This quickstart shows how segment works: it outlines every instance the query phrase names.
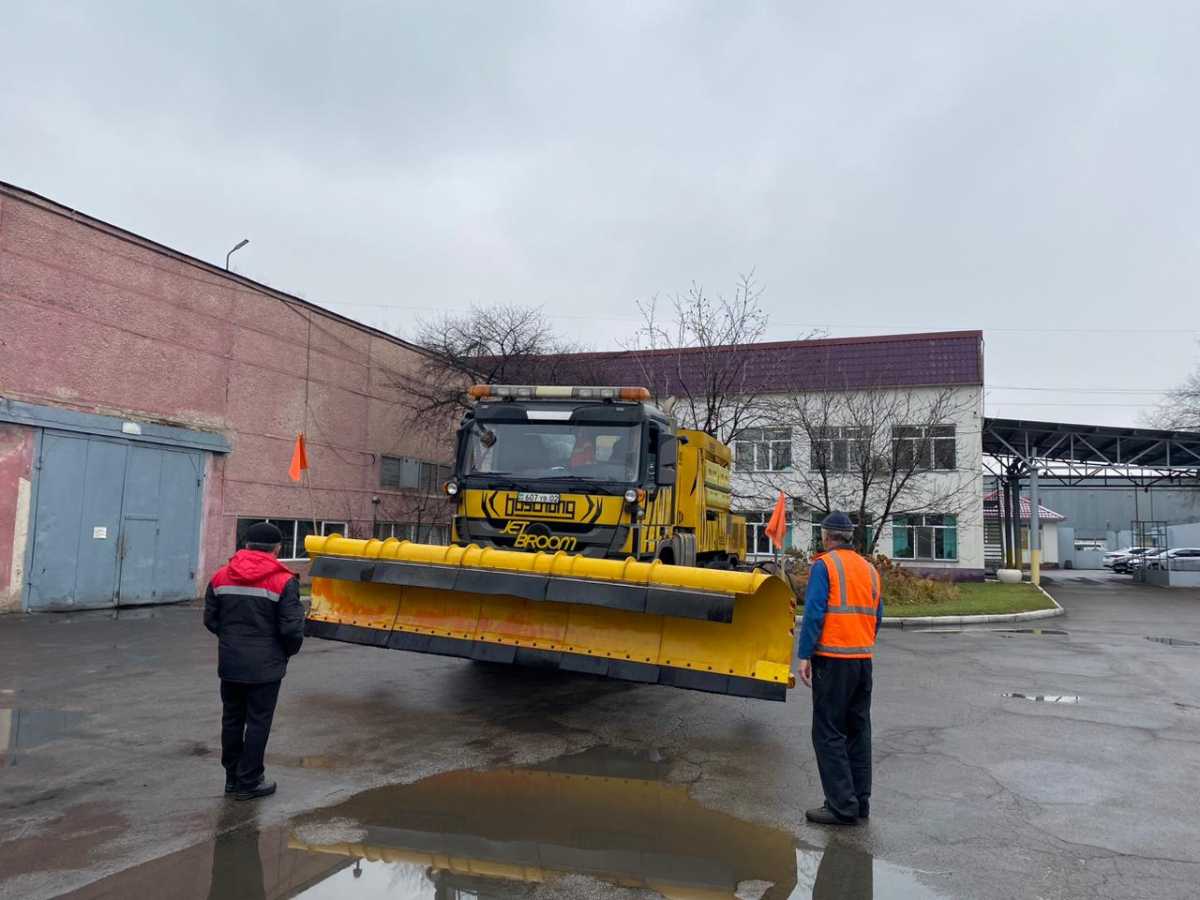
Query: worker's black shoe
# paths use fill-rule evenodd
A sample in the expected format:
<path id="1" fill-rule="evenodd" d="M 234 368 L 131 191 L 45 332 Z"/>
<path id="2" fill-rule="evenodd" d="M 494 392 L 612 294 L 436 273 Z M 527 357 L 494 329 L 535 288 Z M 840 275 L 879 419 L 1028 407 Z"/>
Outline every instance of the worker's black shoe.
<path id="1" fill-rule="evenodd" d="M 224 793 L 227 795 L 235 793 L 237 789 L 236 781 L 228 776 L 225 782 Z"/>
<path id="2" fill-rule="evenodd" d="M 235 800 L 243 801 L 256 799 L 272 795 L 276 792 L 276 783 L 272 781 L 267 781 L 264 779 L 260 779 L 257 785 L 251 788 L 242 788 L 237 790 L 233 795 Z"/>
<path id="3" fill-rule="evenodd" d="M 860 799 L 859 802 L 859 809 L 858 818 L 860 822 L 869 819 L 870 811 L 869 801 Z"/>
<path id="4" fill-rule="evenodd" d="M 837 826 L 856 826 L 860 821 L 856 818 L 844 818 L 838 815 L 825 806 L 807 810 L 805 814 L 807 820 L 815 824 Z"/>

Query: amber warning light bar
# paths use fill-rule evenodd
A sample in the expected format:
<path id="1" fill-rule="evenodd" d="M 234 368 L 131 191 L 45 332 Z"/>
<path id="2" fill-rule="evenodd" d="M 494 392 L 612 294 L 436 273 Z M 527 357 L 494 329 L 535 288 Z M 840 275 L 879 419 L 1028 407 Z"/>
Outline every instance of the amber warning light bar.
<path id="1" fill-rule="evenodd" d="M 475 400 L 486 399 L 564 399 L 646 401 L 650 399 L 650 391 L 643 387 L 617 386 L 543 386 L 521 385 L 496 385 L 478 384 L 471 387 L 468 392 L 469 396 Z"/>

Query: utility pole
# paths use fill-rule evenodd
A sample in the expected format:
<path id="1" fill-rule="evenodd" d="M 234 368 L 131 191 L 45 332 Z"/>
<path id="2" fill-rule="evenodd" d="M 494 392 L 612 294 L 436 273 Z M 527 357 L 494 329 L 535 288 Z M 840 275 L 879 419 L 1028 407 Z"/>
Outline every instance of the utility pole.
<path id="1" fill-rule="evenodd" d="M 1030 499 L 1029 540 L 1031 564 L 1031 582 L 1035 585 L 1040 585 L 1040 564 L 1041 546 L 1040 523 L 1038 469 L 1036 462 L 1038 449 L 1034 448 L 1032 455 L 1035 461 L 1030 470 Z"/>

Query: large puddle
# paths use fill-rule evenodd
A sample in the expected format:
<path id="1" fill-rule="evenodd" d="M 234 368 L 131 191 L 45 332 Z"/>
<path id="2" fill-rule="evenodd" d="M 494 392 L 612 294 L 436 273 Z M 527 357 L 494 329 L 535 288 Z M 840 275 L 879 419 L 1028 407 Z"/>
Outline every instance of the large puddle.
<path id="1" fill-rule="evenodd" d="M 608 885 L 647 890 L 671 898 L 911 898 L 936 896 L 905 869 L 873 860 L 852 833 L 833 833 L 825 850 L 798 844 L 791 834 L 706 808 L 689 798 L 687 786 L 664 781 L 670 764 L 602 748 L 534 767 L 445 773 L 411 784 L 370 790 L 336 806 L 299 816 L 284 826 L 257 828 L 253 804 L 225 803 L 215 839 L 103 879 L 68 896 L 75 898 L 156 897 L 168 883 L 175 898 L 256 898 L 452 900 L 574 896 L 585 886 L 569 876 L 585 876 Z"/>

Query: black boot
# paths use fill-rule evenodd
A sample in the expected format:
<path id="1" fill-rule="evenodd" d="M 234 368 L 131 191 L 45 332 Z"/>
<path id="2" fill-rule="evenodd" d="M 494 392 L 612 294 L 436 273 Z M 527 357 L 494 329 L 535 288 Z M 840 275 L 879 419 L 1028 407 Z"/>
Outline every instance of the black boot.
<path id="1" fill-rule="evenodd" d="M 858 818 L 844 818 L 836 814 L 826 806 L 807 810 L 805 814 L 807 820 L 815 824 L 835 826 L 854 826 L 858 824 Z"/>
<path id="2" fill-rule="evenodd" d="M 235 800 L 243 801 L 256 799 L 272 795 L 276 792 L 276 783 L 272 781 L 267 781 L 264 779 L 260 779 L 257 785 L 251 788 L 239 788 L 234 795 Z"/>
<path id="3" fill-rule="evenodd" d="M 870 811 L 869 800 L 859 798 L 859 810 L 858 817 L 860 821 L 869 819 Z"/>

